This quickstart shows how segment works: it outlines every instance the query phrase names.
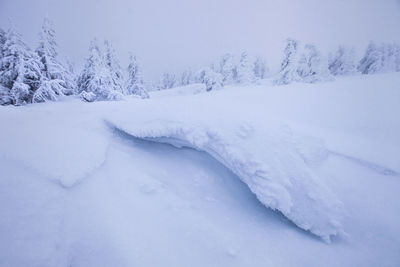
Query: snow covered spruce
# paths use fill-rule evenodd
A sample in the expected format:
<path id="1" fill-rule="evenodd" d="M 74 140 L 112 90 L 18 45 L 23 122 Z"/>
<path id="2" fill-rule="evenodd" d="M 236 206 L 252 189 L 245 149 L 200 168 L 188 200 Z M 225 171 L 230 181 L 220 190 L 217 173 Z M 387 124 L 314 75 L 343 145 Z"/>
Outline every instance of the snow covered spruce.
<path id="1" fill-rule="evenodd" d="M 42 29 L 39 47 L 37 48 L 36 52 L 32 51 L 23 41 L 18 32 L 12 27 L 6 32 L 1 33 L 3 42 L 1 43 L 0 80 L 2 86 L 2 90 L 0 94 L 0 104 L 5 104 L 22 105 L 28 103 L 43 102 L 49 100 L 57 100 L 59 97 L 73 93 L 73 78 L 66 68 L 58 61 L 56 49 L 57 45 L 54 39 L 54 32 L 48 20 L 45 20 Z"/>
<path id="2" fill-rule="evenodd" d="M 123 98 L 122 83 L 122 78 L 118 63 L 115 58 L 111 47 L 108 42 L 105 42 L 106 50 L 106 55 L 103 56 L 95 38 L 91 43 L 89 49 L 89 57 L 87 58 L 85 66 L 77 81 L 78 88 L 78 92 L 83 100 L 90 102 L 98 100 L 119 100 Z"/>
<path id="3" fill-rule="evenodd" d="M 65 96 L 78 95 L 84 100 L 90 102 L 97 100 L 117 100 L 122 99 L 124 95 L 137 95 L 143 98 L 148 98 L 139 69 L 141 68 L 137 62 L 133 62 L 128 66 L 129 78 L 125 87 L 125 82 L 119 62 L 112 46 L 108 41 L 104 41 L 105 53 L 103 54 L 98 45 L 96 40 L 93 40 L 89 48 L 89 56 L 80 75 L 76 77 L 71 68 L 67 68 L 58 57 L 58 48 L 55 37 L 55 31 L 51 22 L 46 18 L 43 23 L 39 45 L 35 51 L 31 50 L 14 27 L 10 27 L 7 31 L 0 29 L 0 104 L 5 105 L 11 104 L 16 105 L 49 101 L 56 101 Z"/>

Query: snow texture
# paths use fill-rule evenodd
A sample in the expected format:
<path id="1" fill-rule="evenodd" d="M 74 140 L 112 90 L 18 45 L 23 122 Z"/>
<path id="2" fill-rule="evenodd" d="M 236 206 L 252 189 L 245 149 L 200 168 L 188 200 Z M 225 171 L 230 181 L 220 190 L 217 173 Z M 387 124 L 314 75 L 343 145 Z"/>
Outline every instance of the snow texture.
<path id="1" fill-rule="evenodd" d="M 131 96 L 122 101 L 104 101 L 85 103 L 73 97 L 64 97 L 61 101 L 21 106 L 0 106 L 0 170 L 0 266 L 273 266 L 397 266 L 399 261 L 400 227 L 399 177 L 400 167 L 399 72 L 371 75 L 337 76 L 334 82 L 313 84 L 297 83 L 276 87 L 267 78 L 261 85 L 231 86 L 207 92 L 204 83 L 149 93 L 152 98 L 144 100 Z M 296 224 L 332 233 L 344 228 L 348 237 L 330 235 L 332 244 L 327 246 L 312 234 L 302 230 Z M 122 130 L 112 131 L 104 124 L 105 120 Z M 343 226 L 335 228 L 328 223 L 332 220 L 338 220 Z M 342 202 L 348 215 L 341 219 L 343 208 L 338 199 Z M 261 202 L 270 201 L 268 210 Z"/>
<path id="2" fill-rule="evenodd" d="M 12 138 L 8 138 L 6 142 L 0 142 L 0 161 L 10 160 L 16 162 L 29 169 L 38 171 L 44 177 L 63 187 L 71 187 L 77 184 L 86 177 L 94 170 L 102 165 L 106 157 L 108 142 L 106 136 L 97 133 L 93 131 L 77 127 L 70 122 L 76 119 L 66 117 L 62 119 L 62 124 L 66 127 L 60 127 L 60 123 L 59 118 L 52 120 L 37 120 L 35 116 L 24 111 L 10 113 L 8 112 L 3 112 L 0 117 L 1 120 L 6 120 L 7 117 L 12 116 L 14 121 L 13 126 L 2 128 L 2 136 L 12 136 Z M 29 138 L 27 138 L 27 132 L 29 132 Z"/>

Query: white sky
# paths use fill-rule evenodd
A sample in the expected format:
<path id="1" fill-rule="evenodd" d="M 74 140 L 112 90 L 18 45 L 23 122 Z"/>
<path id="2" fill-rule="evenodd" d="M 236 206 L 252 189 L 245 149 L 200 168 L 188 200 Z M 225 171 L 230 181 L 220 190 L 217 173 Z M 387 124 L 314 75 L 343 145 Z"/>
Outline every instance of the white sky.
<path id="1" fill-rule="evenodd" d="M 260 55 L 265 57 L 272 68 L 277 68 L 282 56 L 283 42 L 287 37 L 292 37 L 304 42 L 312 42 L 318 45 L 323 52 L 334 48 L 339 44 L 354 45 L 362 52 L 369 40 L 384 41 L 400 41 L 400 2 L 395 0 L 237 0 L 70 0 L 0 0 L 0 27 L 5 28 L 9 26 L 8 17 L 32 47 L 36 46 L 42 21 L 46 15 L 54 22 L 61 54 L 71 58 L 79 69 L 87 55 L 89 42 L 93 37 L 110 39 L 117 51 L 124 68 L 127 64 L 128 52 L 132 51 L 142 59 L 145 73 L 148 79 L 156 79 L 164 71 L 180 71 L 187 67 L 196 70 L 216 59 L 224 52 L 238 54 L 244 49 L 251 55 Z"/>

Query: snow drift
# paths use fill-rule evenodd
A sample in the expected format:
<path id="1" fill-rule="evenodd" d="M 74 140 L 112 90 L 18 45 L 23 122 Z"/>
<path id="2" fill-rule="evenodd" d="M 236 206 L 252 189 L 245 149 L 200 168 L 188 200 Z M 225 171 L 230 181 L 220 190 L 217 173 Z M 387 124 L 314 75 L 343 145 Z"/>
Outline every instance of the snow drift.
<path id="1" fill-rule="evenodd" d="M 265 130 L 265 128 L 255 131 L 254 126 L 247 124 L 215 127 L 211 128 L 204 125 L 185 123 L 177 121 L 155 120 L 138 124 L 135 120 L 107 119 L 107 124 L 134 137 L 156 142 L 167 143 L 177 147 L 187 147 L 206 152 L 228 168 L 240 178 L 266 207 L 277 210 L 301 228 L 321 237 L 324 241 L 329 242 L 331 237 L 343 233 L 342 220 L 345 214 L 343 205 L 313 173 L 309 166 L 325 158 L 327 152 L 321 143 L 311 138 L 304 138 L 299 135 L 294 134 L 288 126 L 273 125 Z"/>
<path id="2" fill-rule="evenodd" d="M 162 91 L 150 92 L 151 99 L 128 98 L 124 101 L 85 103 L 77 99 L 19 107 L 0 106 L 0 170 L 0 266 L 301 266 L 396 266 L 399 261 L 400 227 L 399 177 L 400 169 L 400 89 L 400 73 L 341 77 L 334 82 L 317 84 L 293 84 L 277 87 L 266 80 L 260 86 L 228 87 L 206 93 L 182 95 L 181 89 L 170 90 L 167 98 Z M 294 224 L 330 236 L 345 229 L 348 238 L 333 238 L 333 245 L 327 246 Z M 204 152 L 137 140 L 131 136 L 180 146 L 187 146 Z M 114 135 L 104 123 L 105 119 L 115 127 L 131 135 Z M 343 205 L 349 215 L 343 218 Z M 279 210 L 288 220 L 271 209 Z M 221 164 L 207 154 L 212 154 Z"/>

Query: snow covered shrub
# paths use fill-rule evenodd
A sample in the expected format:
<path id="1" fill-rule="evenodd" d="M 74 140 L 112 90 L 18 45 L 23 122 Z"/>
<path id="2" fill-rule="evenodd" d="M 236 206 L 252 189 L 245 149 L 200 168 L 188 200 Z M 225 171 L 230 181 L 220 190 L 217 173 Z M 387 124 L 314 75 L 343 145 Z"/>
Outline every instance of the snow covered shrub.
<path id="1" fill-rule="evenodd" d="M 309 44 L 305 45 L 303 53 L 298 63 L 297 71 L 301 81 L 309 83 L 314 83 L 324 81 L 331 80 L 332 78 L 329 72 L 328 64 L 321 56 L 315 45 Z"/>
<path id="2" fill-rule="evenodd" d="M 239 65 L 237 69 L 238 81 L 240 83 L 245 85 L 251 83 L 255 81 L 254 73 L 251 65 L 248 58 L 248 54 L 246 52 L 242 52 L 240 59 Z"/>
<path id="3" fill-rule="evenodd" d="M 128 79 L 126 89 L 126 94 L 131 95 L 135 95 L 139 96 L 144 99 L 145 98 L 149 98 L 149 95 L 145 89 L 141 71 L 141 67 L 135 55 L 130 54 L 130 63 L 128 66 Z"/>
<path id="4" fill-rule="evenodd" d="M 96 100 L 96 96 L 93 92 L 89 92 L 83 91 L 79 94 L 79 97 L 83 100 L 87 102 L 94 102 Z"/>
<path id="5" fill-rule="evenodd" d="M 339 75 L 349 75 L 353 74 L 357 71 L 355 59 L 355 54 L 354 49 L 347 49 L 346 47 L 340 46 L 339 47 L 335 53 L 330 55 L 329 60 L 329 69 L 331 74 L 336 76 Z"/>
<path id="6" fill-rule="evenodd" d="M 116 90 L 112 90 L 108 93 L 106 101 L 107 100 L 111 101 L 122 100 L 124 99 L 124 95 L 120 92 Z"/>
<path id="7" fill-rule="evenodd" d="M 210 68 L 208 67 L 200 71 L 198 80 L 202 83 L 206 85 L 206 91 L 209 91 L 217 89 L 223 86 L 223 81 L 222 83 L 223 78 L 221 74 L 216 72 Z"/>
<path id="8" fill-rule="evenodd" d="M 232 84 L 236 82 L 237 80 L 237 68 L 234 62 L 233 54 L 227 53 L 221 57 L 219 64 L 219 68 L 218 72 L 222 75 L 222 81 L 223 85 Z"/>
<path id="9" fill-rule="evenodd" d="M 111 73 L 109 67 L 105 61 L 105 59 L 102 54 L 95 38 L 91 43 L 89 49 L 89 57 L 87 58 L 85 66 L 80 75 L 77 82 L 78 84 L 78 88 L 80 95 L 84 91 L 87 93 L 92 93 L 96 96 L 95 100 L 114 100 L 122 98 L 122 93 L 118 87 L 116 87 Z"/>
<path id="10" fill-rule="evenodd" d="M 295 40 L 291 39 L 287 39 L 286 42 L 286 46 L 284 50 L 284 58 L 281 64 L 281 67 L 279 73 L 277 77 L 274 81 L 274 84 L 279 85 L 289 84 L 289 83 L 298 81 L 301 79 L 300 78 L 297 71 L 297 62 L 298 46 L 298 42 Z"/>
<path id="11" fill-rule="evenodd" d="M 21 37 L 12 26 L 5 35 L 5 40 L 3 45 L 2 43 L 2 57 L 0 63 L 0 84 L 4 87 L 2 90 L 0 102 L 3 104 L 8 104 L 21 105 L 32 102 L 32 97 L 35 91 L 39 88 L 41 81 L 41 74 L 42 64 L 37 54 L 30 50 L 28 46 L 23 42 Z"/>
<path id="12" fill-rule="evenodd" d="M 40 41 L 39 46 L 36 50 L 42 64 L 41 72 L 45 83 L 40 87 L 40 91 L 35 95 L 40 95 L 41 102 L 48 100 L 56 100 L 57 98 L 52 96 L 69 95 L 75 93 L 76 85 L 72 73 L 66 68 L 61 63 L 58 59 L 57 44 L 55 40 L 55 32 L 51 22 L 46 18 L 43 23 L 42 30 L 40 34 Z M 53 92 L 44 92 L 44 90 L 53 90 Z M 44 98 L 46 96 L 50 97 L 48 99 Z"/>

